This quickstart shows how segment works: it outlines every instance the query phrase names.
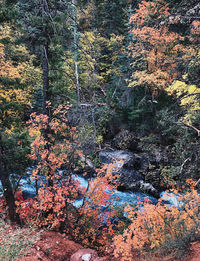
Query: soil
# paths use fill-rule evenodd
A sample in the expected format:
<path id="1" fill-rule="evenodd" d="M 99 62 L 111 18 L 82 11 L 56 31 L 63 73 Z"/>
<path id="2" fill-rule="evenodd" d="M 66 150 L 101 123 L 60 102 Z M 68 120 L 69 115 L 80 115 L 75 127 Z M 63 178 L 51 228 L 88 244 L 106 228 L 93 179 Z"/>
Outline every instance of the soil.
<path id="1" fill-rule="evenodd" d="M 191 244 L 190 253 L 186 259 L 183 261 L 200 261 L 200 242 L 195 242 Z"/>
<path id="2" fill-rule="evenodd" d="M 77 243 L 71 240 L 67 235 L 56 232 L 48 231 L 41 231 L 38 239 L 35 244 L 31 246 L 31 248 L 27 250 L 24 256 L 19 257 L 16 261 L 70 261 L 71 256 L 79 250 L 85 248 Z M 200 261 L 200 242 L 193 242 L 191 246 L 189 254 L 182 259 L 182 261 Z M 173 253 L 170 255 L 162 258 L 160 257 L 154 257 L 149 256 L 146 260 L 151 261 L 181 261 L 173 259 Z M 102 259 L 98 259 L 96 260 L 117 261 L 121 261 L 109 257 L 105 259 L 105 257 Z M 8 233 L 14 233 L 14 228 L 10 228 L 4 232 Z M 142 258 L 136 257 L 134 261 L 146 261 Z"/>
<path id="3" fill-rule="evenodd" d="M 28 251 L 24 257 L 20 257 L 17 261 L 40 261 L 38 260 L 47 261 L 70 261 L 70 257 L 76 252 L 81 249 L 83 249 L 83 246 L 74 242 L 67 237 L 66 235 L 58 233 L 59 232 L 43 232 L 40 237 L 40 240 Z M 191 250 L 189 254 L 182 260 L 185 261 L 200 261 L 200 242 L 196 242 L 191 244 Z M 163 258 L 158 257 L 158 258 L 153 257 L 152 261 L 179 261 L 174 259 L 170 255 Z M 145 261 L 142 259 L 137 259 L 137 261 Z M 116 260 L 112 259 L 114 261 Z M 149 260 L 152 258 L 148 259 Z"/>
<path id="4" fill-rule="evenodd" d="M 20 257 L 17 261 L 36 261 L 40 260 L 45 261 L 70 261 L 70 257 L 78 250 L 83 248 L 82 246 L 74 242 L 68 238 L 65 234 L 61 234 L 57 232 L 43 232 L 40 236 L 39 240 L 31 249 L 27 251 L 26 255 L 24 257 Z"/>

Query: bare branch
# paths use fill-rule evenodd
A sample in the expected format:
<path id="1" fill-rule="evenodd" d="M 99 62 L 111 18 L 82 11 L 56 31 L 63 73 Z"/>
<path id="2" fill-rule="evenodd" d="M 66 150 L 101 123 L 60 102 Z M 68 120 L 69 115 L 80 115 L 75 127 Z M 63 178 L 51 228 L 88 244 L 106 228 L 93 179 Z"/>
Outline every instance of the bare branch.
<path id="1" fill-rule="evenodd" d="M 187 162 L 191 160 L 191 158 L 189 157 L 182 163 L 179 174 L 182 174 L 183 170 L 184 167 Z"/>
<path id="2" fill-rule="evenodd" d="M 198 135 L 199 138 L 200 135 L 200 130 L 192 125 L 188 123 L 182 122 L 178 122 L 178 124 L 181 124 L 196 131 Z"/>

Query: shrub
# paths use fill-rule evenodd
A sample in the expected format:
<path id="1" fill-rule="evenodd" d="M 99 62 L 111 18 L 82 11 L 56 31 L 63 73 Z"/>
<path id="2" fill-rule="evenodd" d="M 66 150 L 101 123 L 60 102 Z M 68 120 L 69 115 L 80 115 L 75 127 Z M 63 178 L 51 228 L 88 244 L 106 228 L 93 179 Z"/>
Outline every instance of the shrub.
<path id="1" fill-rule="evenodd" d="M 179 199 L 179 207 L 170 207 L 167 205 L 163 205 L 161 201 L 156 205 L 149 204 L 149 202 L 145 202 L 142 209 L 135 211 L 132 207 L 127 207 L 128 216 L 132 222 L 130 226 L 124 231 L 123 235 L 116 236 L 114 240 L 115 248 L 115 257 L 120 257 L 122 261 L 134 260 L 134 250 L 138 250 L 142 253 L 153 252 L 159 251 L 161 253 L 166 254 L 169 249 L 173 248 L 177 250 L 176 254 L 179 258 L 190 242 L 199 238 L 200 234 L 200 197 L 192 185 L 191 190 L 187 190 L 184 194 L 180 194 Z M 174 194 L 178 192 L 173 189 Z"/>

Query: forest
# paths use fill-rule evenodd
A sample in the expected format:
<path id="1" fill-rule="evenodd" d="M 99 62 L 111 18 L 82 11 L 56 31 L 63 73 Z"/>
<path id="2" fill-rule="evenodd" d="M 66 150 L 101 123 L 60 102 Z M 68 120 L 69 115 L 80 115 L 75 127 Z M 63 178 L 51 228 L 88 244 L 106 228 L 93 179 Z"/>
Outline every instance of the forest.
<path id="1" fill-rule="evenodd" d="M 101 261 L 180 260 L 191 261 L 190 248 L 195 242 L 200 247 L 200 78 L 200 0 L 5 0 L 0 0 L 0 261 L 21 260 L 27 261 L 27 250 L 33 248 L 35 241 L 35 235 L 43 231 L 65 236 L 83 248 L 97 251 L 99 258 L 87 253 L 78 259 L 74 259 L 73 255 L 62 258 L 55 255 L 50 259 L 46 257 L 31 260 Z"/>

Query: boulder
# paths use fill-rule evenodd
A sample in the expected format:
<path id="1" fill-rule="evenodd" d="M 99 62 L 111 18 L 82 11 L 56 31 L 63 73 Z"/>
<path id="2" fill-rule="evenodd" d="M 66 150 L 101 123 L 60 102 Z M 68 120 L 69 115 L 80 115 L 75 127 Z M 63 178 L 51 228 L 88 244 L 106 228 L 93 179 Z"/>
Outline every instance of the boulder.
<path id="1" fill-rule="evenodd" d="M 121 186 L 122 186 L 126 189 L 136 188 L 137 187 L 136 183 L 143 180 L 143 176 L 140 173 L 133 169 L 129 168 L 121 168 L 118 172 L 117 174 L 119 175 L 118 181 L 120 185 Z"/>
<path id="2" fill-rule="evenodd" d="M 145 183 L 144 180 L 144 176 L 138 172 L 141 171 L 147 170 L 149 166 L 149 162 L 148 158 L 145 154 L 139 155 L 132 152 L 123 151 L 119 150 L 121 151 L 101 151 L 99 154 L 99 158 L 102 163 L 107 164 L 113 164 L 114 166 L 112 170 L 112 174 L 118 176 L 117 180 L 116 180 L 118 185 L 118 189 L 123 190 L 135 191 L 140 190 L 150 193 L 157 196 L 157 190 L 149 183 Z"/>
<path id="3" fill-rule="evenodd" d="M 143 192 L 148 193 L 152 195 L 157 198 L 159 198 L 159 196 L 160 196 L 158 191 L 152 184 L 145 182 L 142 180 L 140 180 L 138 185 L 142 191 L 145 191 Z"/>
<path id="4" fill-rule="evenodd" d="M 76 252 L 71 256 L 70 261 L 94 261 L 97 257 L 98 259 L 98 255 L 96 251 L 88 248 L 89 249 L 81 249 Z"/>
<path id="5" fill-rule="evenodd" d="M 80 174 L 87 173 L 86 177 L 89 178 L 93 176 L 95 174 L 96 170 L 95 166 L 94 165 L 91 160 L 84 155 L 81 155 L 80 158 L 80 163 L 76 168 L 75 170 L 74 168 L 74 173 L 76 174 Z"/>
<path id="6" fill-rule="evenodd" d="M 121 167 L 125 165 L 129 167 L 134 167 L 135 160 L 135 156 L 134 153 L 130 152 L 128 152 L 120 150 L 121 151 L 101 151 L 99 154 L 99 158 L 101 162 L 101 163 L 108 164 L 112 163 L 116 163 L 119 164 L 115 166 Z"/>
<path id="7" fill-rule="evenodd" d="M 118 151 L 101 151 L 99 154 L 100 161 L 103 163 L 108 164 L 113 164 L 114 166 L 112 170 L 112 174 L 118 176 L 117 183 L 118 181 L 119 186 L 125 188 L 123 189 L 127 190 L 131 187 L 129 186 L 132 185 L 139 181 L 139 180 L 143 180 L 143 176 L 137 171 L 135 170 L 135 166 L 137 162 L 136 156 L 132 152 Z"/>
<path id="8" fill-rule="evenodd" d="M 109 257 L 98 257 L 98 255 L 96 251 L 88 248 L 89 249 L 81 249 L 77 251 L 77 252 L 72 255 L 70 261 L 108 261 L 109 259 Z"/>

